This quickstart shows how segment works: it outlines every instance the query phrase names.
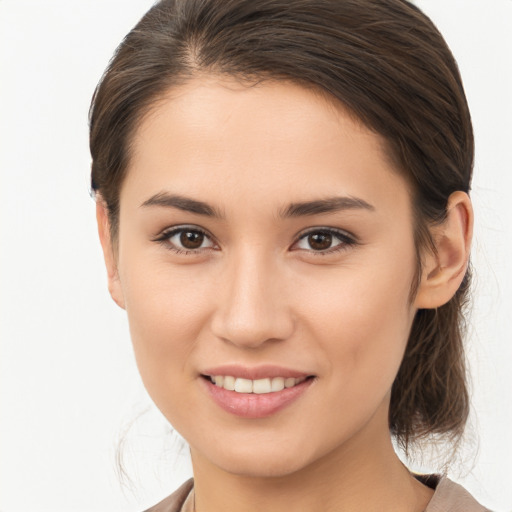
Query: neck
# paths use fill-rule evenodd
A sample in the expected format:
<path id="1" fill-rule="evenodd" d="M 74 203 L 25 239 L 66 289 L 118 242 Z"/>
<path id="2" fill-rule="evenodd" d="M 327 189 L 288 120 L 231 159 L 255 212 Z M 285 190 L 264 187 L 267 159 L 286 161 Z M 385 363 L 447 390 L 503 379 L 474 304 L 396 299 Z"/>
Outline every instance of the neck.
<path id="1" fill-rule="evenodd" d="M 306 512 L 359 512 L 363 510 L 367 512 L 423 512 L 434 492 L 415 479 L 401 462 L 395 453 L 387 427 L 387 410 L 380 417 L 373 418 L 366 427 L 337 449 L 295 472 L 279 476 L 253 476 L 232 474 L 216 466 L 191 449 L 194 472 L 196 512 L 280 512 L 287 510 Z M 382 420 L 386 425 L 382 430 Z"/>

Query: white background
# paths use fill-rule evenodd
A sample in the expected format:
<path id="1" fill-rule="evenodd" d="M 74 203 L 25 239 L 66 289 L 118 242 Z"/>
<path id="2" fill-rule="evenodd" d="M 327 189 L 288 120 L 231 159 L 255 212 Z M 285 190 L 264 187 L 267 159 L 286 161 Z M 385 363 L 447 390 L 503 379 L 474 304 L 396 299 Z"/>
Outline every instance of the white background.
<path id="1" fill-rule="evenodd" d="M 191 474 L 184 448 L 178 455 L 179 442 L 153 408 L 128 427 L 149 404 L 133 360 L 124 313 L 110 301 L 95 227 L 94 204 L 88 193 L 89 166 L 87 112 L 93 89 L 117 44 L 150 5 L 151 0 L 0 0 L 0 489 L 1 512 L 136 511 L 157 502 Z M 450 474 L 495 511 L 512 511 L 512 397 L 512 348 L 510 323 L 512 310 L 512 191 L 512 0 L 423 0 L 417 2 L 441 29 L 460 64 L 475 125 L 477 149 L 473 195 L 477 218 L 473 262 L 476 270 L 474 311 L 468 343 L 475 413 L 471 435 Z M 115 470 L 115 442 L 126 428 L 125 463 L 134 485 L 120 485 Z"/>

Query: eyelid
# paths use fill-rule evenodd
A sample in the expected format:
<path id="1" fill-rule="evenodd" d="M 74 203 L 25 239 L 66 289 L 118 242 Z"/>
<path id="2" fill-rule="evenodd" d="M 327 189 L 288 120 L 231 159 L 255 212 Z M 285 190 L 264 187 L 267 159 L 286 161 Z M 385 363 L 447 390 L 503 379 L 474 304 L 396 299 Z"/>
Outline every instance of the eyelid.
<path id="1" fill-rule="evenodd" d="M 296 249 L 312 253 L 318 255 L 324 255 L 345 249 L 351 246 L 358 245 L 359 241 L 357 237 L 351 233 L 345 230 L 337 228 L 324 226 L 319 226 L 306 229 L 298 234 L 295 241 L 292 246 L 292 249 L 302 240 L 308 236 L 315 233 L 328 233 L 339 239 L 342 243 L 322 251 L 318 250 Z"/>
<path id="2" fill-rule="evenodd" d="M 153 238 L 152 241 L 158 242 L 177 253 L 182 254 L 198 254 L 208 249 L 213 249 L 218 250 L 218 244 L 213 236 L 206 230 L 199 226 L 191 224 L 184 224 L 166 228 Z M 339 251 L 355 245 L 359 244 L 358 238 L 348 231 L 338 228 L 322 226 L 311 227 L 301 232 L 295 237 L 295 241 L 290 248 L 293 249 L 301 240 L 314 233 L 329 233 L 342 242 L 332 247 L 325 250 L 303 249 L 295 249 L 318 255 L 325 255 Z M 193 249 L 180 248 L 170 243 L 170 239 L 177 234 L 186 230 L 195 231 L 201 233 L 212 243 L 213 247 L 208 247 Z"/>
<path id="3" fill-rule="evenodd" d="M 198 254 L 208 249 L 216 249 L 218 245 L 214 237 L 207 231 L 199 226 L 191 224 L 184 224 L 182 225 L 178 225 L 166 228 L 153 238 L 152 241 L 160 243 L 169 249 L 179 254 Z M 206 237 L 213 245 L 213 247 L 209 247 L 193 249 L 189 249 L 177 247 L 170 242 L 170 239 L 177 234 L 187 230 L 200 233 Z"/>
<path id="4" fill-rule="evenodd" d="M 300 239 L 312 233 L 321 232 L 327 232 L 338 235 L 342 237 L 349 238 L 355 241 L 358 239 L 355 235 L 348 231 L 340 228 L 325 226 L 319 225 L 321 226 L 316 226 L 308 228 L 302 231 L 297 235 L 297 239 Z"/>

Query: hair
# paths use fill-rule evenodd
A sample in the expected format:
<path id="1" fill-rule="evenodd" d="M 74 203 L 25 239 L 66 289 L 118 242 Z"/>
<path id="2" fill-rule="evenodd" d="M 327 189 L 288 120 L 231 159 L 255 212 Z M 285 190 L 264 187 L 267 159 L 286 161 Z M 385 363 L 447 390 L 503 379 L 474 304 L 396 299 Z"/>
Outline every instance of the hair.
<path id="1" fill-rule="evenodd" d="M 248 84 L 270 81 L 290 81 L 324 93 L 384 139 L 387 153 L 395 168 L 407 180 L 412 192 L 417 267 L 411 293 L 414 298 L 421 275 L 423 254 L 435 250 L 429 227 L 445 220 L 449 194 L 459 190 L 469 193 L 474 155 L 474 144 L 471 120 L 458 68 L 450 49 L 433 23 L 417 7 L 405 0 L 162 0 L 152 7 L 120 44 L 94 94 L 90 112 L 91 186 L 107 207 L 113 241 L 117 240 L 119 221 L 119 194 L 130 158 L 132 138 L 142 119 L 172 88 L 206 75 L 229 76 Z M 463 345 L 464 313 L 470 281 L 469 267 L 460 287 L 448 303 L 434 310 L 419 309 L 414 319 L 402 364 L 392 387 L 389 420 L 390 431 L 401 446 L 438 434 L 456 443 L 461 437 L 468 416 L 469 406 Z"/>

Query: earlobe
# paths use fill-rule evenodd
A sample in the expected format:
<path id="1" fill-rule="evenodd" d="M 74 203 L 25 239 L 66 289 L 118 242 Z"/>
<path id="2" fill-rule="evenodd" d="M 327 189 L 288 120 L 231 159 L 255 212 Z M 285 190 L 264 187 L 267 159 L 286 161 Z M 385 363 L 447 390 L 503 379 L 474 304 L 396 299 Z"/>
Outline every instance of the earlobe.
<path id="1" fill-rule="evenodd" d="M 120 281 L 119 276 L 116 258 L 113 247 L 110 230 L 110 225 L 107 207 L 99 195 L 96 199 L 96 215 L 99 238 L 102 247 L 105 264 L 107 272 L 108 284 L 108 288 L 111 296 L 115 303 L 125 310 L 124 298 Z"/>
<path id="2" fill-rule="evenodd" d="M 436 254 L 430 252 L 424 259 L 421 281 L 415 300 L 415 306 L 419 309 L 434 309 L 447 303 L 456 293 L 464 277 L 468 265 L 473 229 L 473 212 L 470 197 L 460 190 L 451 194 L 448 201 L 446 218 L 443 223 L 431 229 L 436 250 Z"/>

